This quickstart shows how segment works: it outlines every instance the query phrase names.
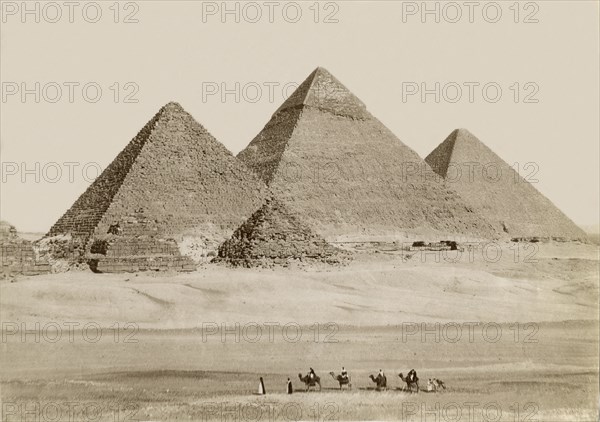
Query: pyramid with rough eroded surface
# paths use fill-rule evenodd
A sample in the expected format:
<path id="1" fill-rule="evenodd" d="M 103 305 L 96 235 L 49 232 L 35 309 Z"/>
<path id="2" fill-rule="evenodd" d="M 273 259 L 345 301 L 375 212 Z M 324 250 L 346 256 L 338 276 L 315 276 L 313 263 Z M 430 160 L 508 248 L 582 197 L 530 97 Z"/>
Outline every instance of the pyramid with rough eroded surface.
<path id="1" fill-rule="evenodd" d="M 202 250 L 204 256 L 216 251 L 219 244 L 262 204 L 266 195 L 266 186 L 256 175 L 237 159 L 202 126 L 177 103 L 169 103 L 160 110 L 56 223 L 46 236 L 70 234 L 77 241 L 82 243 L 87 254 L 93 242 L 101 242 L 95 248 L 114 258 L 115 266 L 105 265 L 106 270 L 127 270 L 127 261 L 138 262 L 149 256 L 159 267 L 162 258 L 172 256 L 177 257 L 178 251 L 164 241 L 175 240 L 184 253 L 183 244 Z M 172 269 L 181 269 L 184 265 L 178 264 Z"/>
<path id="2" fill-rule="evenodd" d="M 337 264 L 349 259 L 349 255 L 327 243 L 323 238 L 317 235 L 302 221 L 301 217 L 291 212 L 282 203 L 275 199 L 271 199 L 267 202 L 236 230 L 232 236 L 220 246 L 216 261 L 224 261 L 236 266 L 255 267 L 253 266 L 288 265 L 292 259 L 307 263 L 319 262 L 333 264 Z"/>
<path id="3" fill-rule="evenodd" d="M 514 238 L 547 238 L 586 239 L 586 234 L 551 202 L 475 136 L 465 129 L 456 129 L 433 151 L 425 159 L 430 166 L 454 188 L 468 204 L 481 213 L 499 229 Z"/>
<path id="4" fill-rule="evenodd" d="M 479 238 L 494 238 L 497 234 L 491 224 L 471 210 L 454 191 L 446 186 L 417 154 L 405 145 L 379 121 L 369 113 L 363 103 L 325 69 L 317 68 L 278 109 L 263 129 L 238 156 L 243 161 L 266 181 L 276 196 L 295 212 L 302 216 L 315 231 L 330 240 L 355 239 L 394 234 L 416 237 L 428 236 L 434 238 L 448 234 L 469 236 Z"/>

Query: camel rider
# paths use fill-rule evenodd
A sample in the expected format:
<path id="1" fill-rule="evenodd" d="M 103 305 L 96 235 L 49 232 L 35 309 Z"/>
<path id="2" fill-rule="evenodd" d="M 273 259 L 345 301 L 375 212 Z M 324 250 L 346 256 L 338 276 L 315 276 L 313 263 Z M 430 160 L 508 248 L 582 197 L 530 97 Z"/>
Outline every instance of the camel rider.
<path id="1" fill-rule="evenodd" d="M 410 370 L 407 376 L 407 379 L 412 382 L 416 381 L 416 371 L 413 369 Z"/>
<path id="2" fill-rule="evenodd" d="M 378 376 L 382 378 L 384 377 L 384 374 L 381 368 L 379 371 L 379 372 Z"/>
<path id="3" fill-rule="evenodd" d="M 316 376 L 316 375 L 313 368 L 311 366 L 309 373 L 309 378 L 312 380 L 314 380 Z"/>
<path id="4" fill-rule="evenodd" d="M 342 367 L 341 372 L 341 377 L 346 380 L 348 379 L 348 374 L 344 367 Z"/>

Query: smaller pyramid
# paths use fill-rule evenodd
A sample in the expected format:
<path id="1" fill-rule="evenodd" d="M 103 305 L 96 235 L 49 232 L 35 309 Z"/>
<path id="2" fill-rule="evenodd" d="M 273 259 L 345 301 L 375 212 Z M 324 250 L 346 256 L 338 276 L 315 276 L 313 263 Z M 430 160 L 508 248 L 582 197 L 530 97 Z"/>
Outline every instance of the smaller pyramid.
<path id="1" fill-rule="evenodd" d="M 284 205 L 276 199 L 270 199 L 233 233 L 232 237 L 223 243 L 219 248 L 216 262 L 226 262 L 234 266 L 254 267 L 259 266 L 286 265 L 292 260 L 299 260 L 303 262 L 321 262 L 331 264 L 339 264 L 350 258 L 347 254 L 326 242 L 323 238 L 316 234 L 303 222 Z"/>
<path id="2" fill-rule="evenodd" d="M 517 240 L 535 238 L 565 240 L 585 240 L 588 236 L 546 197 L 475 136 L 466 129 L 456 129 L 434 150 L 424 159 L 462 198 L 470 206 L 494 225 L 498 230 Z"/>

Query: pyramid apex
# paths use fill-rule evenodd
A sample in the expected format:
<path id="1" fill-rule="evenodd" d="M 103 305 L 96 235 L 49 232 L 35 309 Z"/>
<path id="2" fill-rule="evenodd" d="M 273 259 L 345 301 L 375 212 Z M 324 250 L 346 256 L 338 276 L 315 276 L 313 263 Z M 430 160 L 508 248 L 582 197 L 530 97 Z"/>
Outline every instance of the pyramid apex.
<path id="1" fill-rule="evenodd" d="M 455 145 L 469 145 L 470 148 L 479 148 L 480 146 L 487 147 L 481 140 L 466 128 L 457 128 L 448 136 L 447 140 L 450 140 L 452 144 L 452 149 L 454 149 Z"/>
<path id="2" fill-rule="evenodd" d="M 364 103 L 358 99 L 355 95 L 327 70 L 323 67 L 319 66 L 307 77 L 274 114 L 289 109 L 305 107 L 311 107 L 337 115 L 363 119 L 369 116 Z"/>
<path id="3" fill-rule="evenodd" d="M 179 112 L 184 111 L 183 107 L 177 102 L 173 101 L 170 101 L 161 108 L 162 113 L 163 112 L 167 111 L 168 112 Z"/>
<path id="4" fill-rule="evenodd" d="M 321 73 L 322 73 L 326 74 L 331 75 L 331 74 L 326 68 L 321 66 L 317 66 L 313 72 L 314 75 Z"/>
<path id="5" fill-rule="evenodd" d="M 474 136 L 468 129 L 464 128 L 458 128 L 454 130 L 452 134 L 453 134 L 457 136 L 469 136 L 474 137 Z"/>

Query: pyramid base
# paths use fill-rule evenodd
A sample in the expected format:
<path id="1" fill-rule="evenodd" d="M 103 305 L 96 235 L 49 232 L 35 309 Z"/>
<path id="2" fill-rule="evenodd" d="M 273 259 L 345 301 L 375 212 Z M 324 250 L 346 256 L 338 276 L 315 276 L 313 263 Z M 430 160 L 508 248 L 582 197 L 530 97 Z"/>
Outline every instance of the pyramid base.
<path id="1" fill-rule="evenodd" d="M 16 275 L 31 276 L 35 276 L 47 274 L 51 273 L 51 266 L 47 263 L 16 264 L 12 264 L 6 265 L 3 263 L 0 269 L 0 274 L 5 275 L 11 276 Z"/>
<path id="2" fill-rule="evenodd" d="M 147 236 L 116 236 L 110 235 L 103 238 L 94 239 L 91 244 L 87 262 L 93 272 L 102 273 L 113 273 L 147 271 L 196 271 L 196 265 L 190 257 L 181 254 L 175 241 L 171 239 L 165 239 Z"/>
<path id="3" fill-rule="evenodd" d="M 216 263 L 223 263 L 231 267 L 254 268 L 266 268 L 281 267 L 285 268 L 292 267 L 306 267 L 329 266 L 336 266 L 345 265 L 351 261 L 351 255 L 341 252 L 335 256 L 325 257 L 253 257 L 243 258 L 217 257 L 211 262 Z"/>
<path id="4" fill-rule="evenodd" d="M 133 257 L 124 257 L 120 258 L 116 257 L 94 258 L 87 260 L 92 271 L 98 273 L 128 273 L 146 271 L 164 271 L 187 272 L 191 272 L 196 270 L 196 266 L 190 258 L 183 256 L 156 256 L 150 257 L 137 256 Z"/>
<path id="5" fill-rule="evenodd" d="M 589 238 L 583 237 L 575 238 L 556 236 L 523 236 L 521 237 L 512 237 L 510 242 L 535 243 L 548 243 L 553 242 L 564 243 L 571 242 L 590 243 Z"/>

